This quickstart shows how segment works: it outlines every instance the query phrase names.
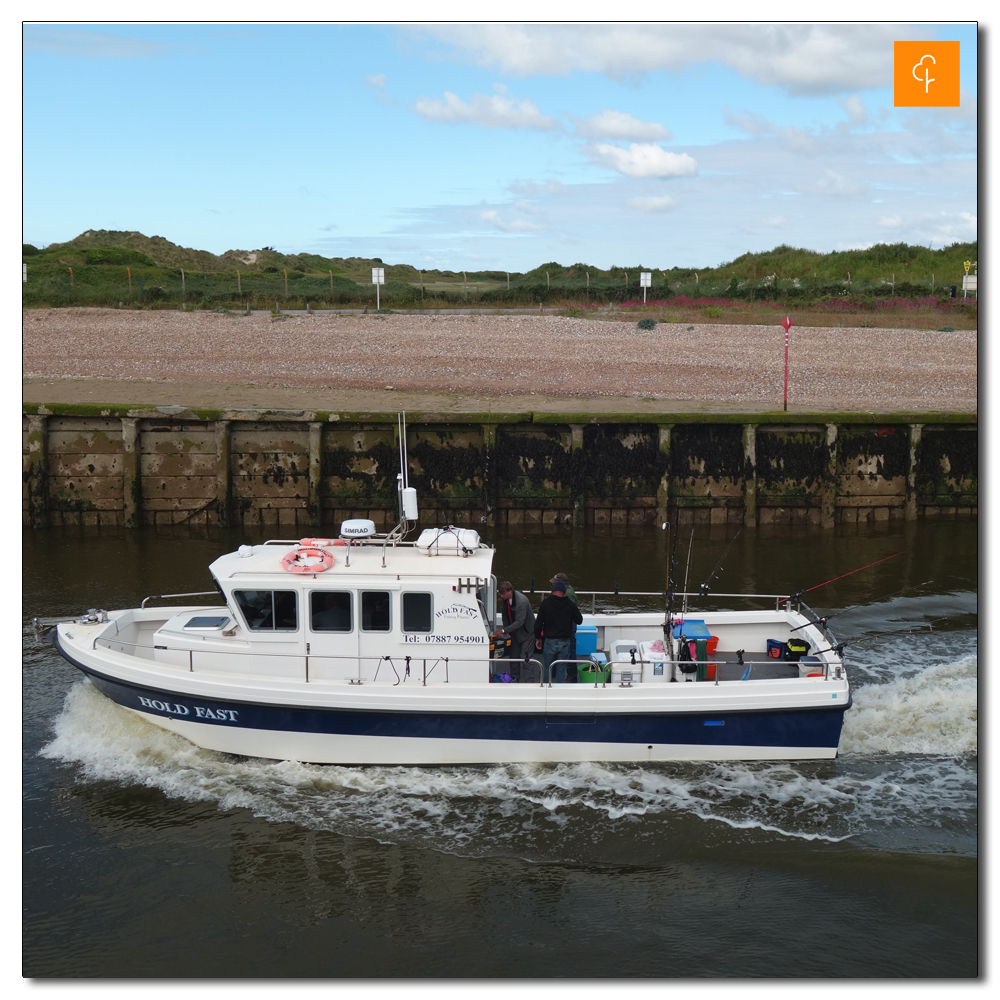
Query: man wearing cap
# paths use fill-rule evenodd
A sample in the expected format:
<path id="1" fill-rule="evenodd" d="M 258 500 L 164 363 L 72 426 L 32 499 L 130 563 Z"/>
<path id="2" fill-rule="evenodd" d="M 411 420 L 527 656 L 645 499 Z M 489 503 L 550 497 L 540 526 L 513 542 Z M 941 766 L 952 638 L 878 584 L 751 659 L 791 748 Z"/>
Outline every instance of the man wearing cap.
<path id="1" fill-rule="evenodd" d="M 550 585 L 560 581 L 566 583 L 566 597 L 578 606 L 575 590 L 569 582 L 567 574 L 560 572 L 555 574 L 550 581 Z M 574 663 L 566 664 L 566 683 L 578 683 L 578 665 Z M 576 647 L 576 630 L 574 625 L 573 635 L 566 658 L 572 660 L 577 658 Z"/>
<path id="2" fill-rule="evenodd" d="M 574 588 L 572 586 L 569 582 L 567 574 L 560 572 L 555 574 L 550 581 L 550 585 L 555 584 L 557 580 L 560 580 L 566 584 L 566 597 L 575 604 L 578 604 Z"/>
<path id="3" fill-rule="evenodd" d="M 557 578 L 552 585 L 552 592 L 541 603 L 534 625 L 536 649 L 543 650 L 543 680 L 550 677 L 553 682 L 562 683 L 566 682 L 566 663 L 557 664 L 550 675 L 550 667 L 553 661 L 568 659 L 576 625 L 582 624 L 582 616 L 576 604 L 566 597 L 566 583 Z"/>
<path id="4" fill-rule="evenodd" d="M 501 601 L 503 627 L 492 634 L 495 639 L 505 633 L 511 636 L 513 643 L 512 658 L 527 660 L 535 658 L 534 615 L 528 599 L 523 593 L 515 591 L 511 583 L 505 580 L 499 584 L 498 590 Z M 537 664 L 512 664 L 510 671 L 512 677 L 522 682 L 539 681 Z"/>

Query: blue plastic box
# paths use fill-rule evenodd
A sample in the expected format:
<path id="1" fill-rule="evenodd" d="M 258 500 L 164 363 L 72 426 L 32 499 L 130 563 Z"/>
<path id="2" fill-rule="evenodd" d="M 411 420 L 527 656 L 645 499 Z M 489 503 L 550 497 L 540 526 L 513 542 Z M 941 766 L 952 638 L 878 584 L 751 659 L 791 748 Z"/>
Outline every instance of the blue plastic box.
<path id="1" fill-rule="evenodd" d="M 588 657 L 597 650 L 597 626 L 582 625 L 577 627 L 576 638 L 576 658 L 581 659 Z"/>
<path id="2" fill-rule="evenodd" d="M 677 638 L 683 633 L 686 638 L 690 640 L 711 638 L 711 634 L 703 620 L 687 619 L 681 624 L 675 624 L 673 627 L 673 637 Z"/>

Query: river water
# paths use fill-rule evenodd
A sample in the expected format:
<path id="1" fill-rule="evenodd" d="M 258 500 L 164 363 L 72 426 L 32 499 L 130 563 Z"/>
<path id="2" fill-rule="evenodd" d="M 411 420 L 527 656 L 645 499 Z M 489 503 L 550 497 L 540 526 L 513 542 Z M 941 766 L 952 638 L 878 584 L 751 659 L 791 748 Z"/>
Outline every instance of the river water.
<path id="1" fill-rule="evenodd" d="M 319 766 L 236 757 L 198 749 L 107 701 L 49 647 L 34 648 L 29 626 L 32 615 L 71 615 L 89 607 L 132 607 L 148 594 L 210 589 L 209 561 L 260 534 L 203 528 L 49 529 L 24 536 L 24 975 L 40 977 L 968 977 L 978 973 L 977 774 L 977 525 L 973 520 L 870 525 L 833 532 L 789 526 L 738 532 L 734 526 L 698 527 L 691 552 L 690 587 L 704 580 L 733 542 L 712 583 L 713 591 L 783 593 L 809 587 L 901 550 L 904 554 L 806 595 L 844 641 L 854 694 L 837 761 L 797 763 L 507 765 L 433 768 Z M 579 590 L 663 590 L 666 535 L 646 527 L 535 528 L 499 533 L 495 572 L 526 591 L 562 569 Z M 690 531 L 682 529 L 677 571 L 683 579 Z M 619 598 L 618 608 L 652 607 L 640 598 Z"/>

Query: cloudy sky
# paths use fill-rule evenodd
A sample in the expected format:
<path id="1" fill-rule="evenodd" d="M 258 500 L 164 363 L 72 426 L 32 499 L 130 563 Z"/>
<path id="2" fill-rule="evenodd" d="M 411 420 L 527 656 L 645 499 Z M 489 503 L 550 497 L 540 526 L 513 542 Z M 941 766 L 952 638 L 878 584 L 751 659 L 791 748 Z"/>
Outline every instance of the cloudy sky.
<path id="1" fill-rule="evenodd" d="M 24 240 L 42 246 L 94 228 L 136 230 L 214 252 L 270 246 L 288 252 L 370 256 L 429 267 L 525 270 L 550 260 L 598 265 L 708 266 L 784 242 L 823 251 L 903 240 L 936 247 L 977 237 L 977 43 L 974 25 L 674 25 L 656 23 L 571 26 L 29 25 L 24 28 Z M 952 39 L 961 41 L 961 109 L 893 109 L 893 40 Z"/>

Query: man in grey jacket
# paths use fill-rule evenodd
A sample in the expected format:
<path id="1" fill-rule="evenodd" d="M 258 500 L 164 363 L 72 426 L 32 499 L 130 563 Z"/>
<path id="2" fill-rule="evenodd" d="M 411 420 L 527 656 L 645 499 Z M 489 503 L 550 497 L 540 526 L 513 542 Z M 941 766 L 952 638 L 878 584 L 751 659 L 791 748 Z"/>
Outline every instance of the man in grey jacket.
<path id="1" fill-rule="evenodd" d="M 523 593 L 515 591 L 510 581 L 502 581 L 498 587 L 500 597 L 503 626 L 494 635 L 509 634 L 514 642 L 510 654 L 513 659 L 528 659 L 537 658 L 535 653 L 534 616 L 529 600 Z M 538 664 L 514 664 L 510 672 L 512 677 L 523 682 L 537 682 L 541 679 Z"/>

